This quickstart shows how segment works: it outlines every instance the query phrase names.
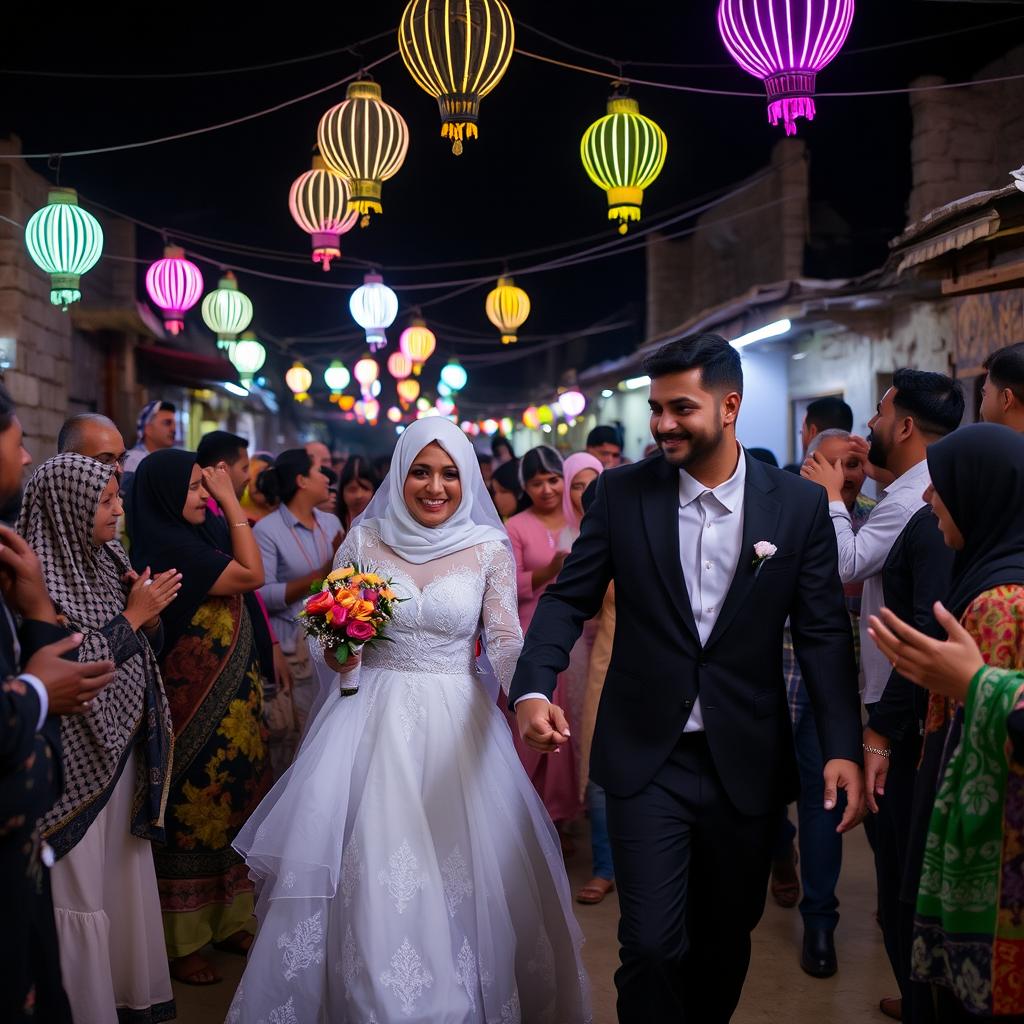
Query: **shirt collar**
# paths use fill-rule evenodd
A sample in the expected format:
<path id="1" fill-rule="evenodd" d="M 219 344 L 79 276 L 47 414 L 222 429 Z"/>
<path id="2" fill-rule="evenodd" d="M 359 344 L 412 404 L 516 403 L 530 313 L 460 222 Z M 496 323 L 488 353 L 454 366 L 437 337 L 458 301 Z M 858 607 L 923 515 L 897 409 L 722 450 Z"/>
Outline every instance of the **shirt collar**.
<path id="1" fill-rule="evenodd" d="M 279 507 L 279 512 L 286 527 L 293 530 L 297 527 L 308 530 L 290 511 L 283 503 Z M 316 511 L 314 508 L 314 519 L 316 519 Z"/>
<path id="2" fill-rule="evenodd" d="M 683 468 L 679 469 L 680 484 L 679 488 L 680 498 L 680 507 L 685 507 L 709 491 L 730 513 L 736 511 L 742 502 L 745 484 L 746 468 L 746 457 L 743 447 L 737 444 L 739 457 L 735 471 L 729 479 L 711 490 L 692 476 Z"/>
<path id="3" fill-rule="evenodd" d="M 916 488 L 918 492 L 917 496 L 922 495 L 930 480 L 927 459 L 923 459 L 897 478 L 882 491 L 880 497 L 888 497 L 896 493 Z"/>

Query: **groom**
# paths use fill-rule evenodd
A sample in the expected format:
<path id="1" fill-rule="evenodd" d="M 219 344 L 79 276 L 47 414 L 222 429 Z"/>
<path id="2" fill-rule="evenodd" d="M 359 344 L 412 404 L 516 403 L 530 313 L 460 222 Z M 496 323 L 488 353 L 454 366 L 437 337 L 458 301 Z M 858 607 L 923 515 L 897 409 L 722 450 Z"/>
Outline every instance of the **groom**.
<path id="1" fill-rule="evenodd" d="M 617 627 L 593 742 L 590 776 L 607 792 L 607 811 L 620 903 L 621 966 L 616 975 L 620 1024 L 725 1024 L 738 1004 L 750 957 L 750 935 L 763 911 L 772 848 L 781 809 L 799 790 L 782 667 L 783 627 L 789 616 L 795 649 L 815 714 L 825 762 L 825 807 L 833 807 L 843 789 L 847 804 L 839 831 L 854 828 L 862 811 L 861 722 L 850 625 L 837 568 L 836 543 L 822 489 L 749 458 L 735 439 L 743 386 L 740 355 L 719 335 L 700 335 L 667 344 L 644 362 L 650 383 L 651 430 L 662 454 L 602 475 L 581 532 L 555 584 L 542 596 L 509 693 L 523 740 L 535 750 L 552 753 L 568 741 L 567 719 L 549 699 L 585 621 L 598 613 L 609 582 L 615 581 Z"/>

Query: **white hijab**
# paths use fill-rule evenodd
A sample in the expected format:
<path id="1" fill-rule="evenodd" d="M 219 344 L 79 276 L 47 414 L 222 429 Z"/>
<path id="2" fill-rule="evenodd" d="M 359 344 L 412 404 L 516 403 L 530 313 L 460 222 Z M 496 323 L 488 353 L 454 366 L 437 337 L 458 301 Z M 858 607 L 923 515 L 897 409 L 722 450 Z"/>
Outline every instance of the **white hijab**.
<path id="1" fill-rule="evenodd" d="M 488 541 L 499 541 L 509 544 L 509 539 L 481 475 L 477 455 L 469 439 L 457 425 L 441 417 L 428 417 L 414 422 L 400 436 L 393 454 L 390 471 L 366 509 L 353 525 L 364 524 L 375 526 L 384 542 L 406 561 L 415 564 L 422 564 Z M 455 513 L 439 527 L 429 527 L 422 524 L 410 513 L 404 498 L 404 487 L 408 472 L 424 448 L 435 442 L 446 452 L 457 466 L 462 487 L 462 499 Z"/>

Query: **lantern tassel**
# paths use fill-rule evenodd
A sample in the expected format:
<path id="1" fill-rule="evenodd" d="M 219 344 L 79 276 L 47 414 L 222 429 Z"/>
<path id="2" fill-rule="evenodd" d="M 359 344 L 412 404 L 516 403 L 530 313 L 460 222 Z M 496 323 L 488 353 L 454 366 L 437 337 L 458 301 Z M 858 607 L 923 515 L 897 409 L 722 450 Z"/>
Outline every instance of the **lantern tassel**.
<path id="1" fill-rule="evenodd" d="M 769 103 L 768 114 L 770 122 L 773 126 L 777 126 L 781 119 L 784 123 L 786 135 L 793 136 L 797 134 L 796 118 L 801 117 L 814 121 L 816 110 L 813 97 L 803 96 L 776 99 Z"/>

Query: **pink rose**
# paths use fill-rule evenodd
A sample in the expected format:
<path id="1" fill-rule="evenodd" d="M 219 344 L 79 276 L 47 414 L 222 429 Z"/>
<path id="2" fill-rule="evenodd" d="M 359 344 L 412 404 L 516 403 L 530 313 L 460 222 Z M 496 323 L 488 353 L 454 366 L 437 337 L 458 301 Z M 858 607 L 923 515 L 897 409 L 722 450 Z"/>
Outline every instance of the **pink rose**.
<path id="1" fill-rule="evenodd" d="M 373 625 L 368 622 L 356 620 L 349 623 L 346 630 L 348 637 L 357 642 L 364 642 L 372 638 L 375 634 L 375 629 Z"/>
<path id="2" fill-rule="evenodd" d="M 347 621 L 349 617 L 349 610 L 339 603 L 335 603 L 327 613 L 326 617 L 328 621 L 332 626 L 339 627 L 343 626 Z"/>

